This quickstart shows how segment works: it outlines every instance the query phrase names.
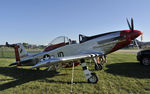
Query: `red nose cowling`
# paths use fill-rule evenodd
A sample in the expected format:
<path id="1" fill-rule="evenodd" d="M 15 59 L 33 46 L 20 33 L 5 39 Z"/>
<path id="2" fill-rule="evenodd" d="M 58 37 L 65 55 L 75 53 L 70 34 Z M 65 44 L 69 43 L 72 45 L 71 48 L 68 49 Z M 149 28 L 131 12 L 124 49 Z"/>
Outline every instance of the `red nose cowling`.
<path id="1" fill-rule="evenodd" d="M 142 34 L 142 32 L 138 30 L 133 30 L 135 31 L 131 31 L 126 35 L 132 40 L 134 40 L 135 39 Z"/>
<path id="2" fill-rule="evenodd" d="M 133 40 L 135 39 L 142 34 L 142 32 L 138 30 L 132 30 L 134 31 L 130 30 L 122 30 L 124 31 L 120 31 L 120 36 L 124 36 L 124 38 L 118 41 L 118 42 L 114 47 L 109 53 L 113 52 L 126 46 L 129 45 L 132 41 Z"/>

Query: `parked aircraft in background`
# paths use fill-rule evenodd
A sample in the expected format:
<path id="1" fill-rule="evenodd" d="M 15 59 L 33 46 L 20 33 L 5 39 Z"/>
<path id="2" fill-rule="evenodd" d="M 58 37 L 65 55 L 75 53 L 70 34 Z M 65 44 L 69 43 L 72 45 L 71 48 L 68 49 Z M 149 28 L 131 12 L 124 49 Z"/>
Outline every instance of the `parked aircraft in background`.
<path id="1" fill-rule="evenodd" d="M 136 39 L 136 43 L 134 42 L 133 41 L 133 45 L 136 45 L 137 44 L 139 48 L 148 48 L 149 50 L 150 46 L 150 42 L 146 42 L 140 41 Z"/>
<path id="2" fill-rule="evenodd" d="M 99 63 L 97 59 L 98 57 L 102 57 L 103 58 L 102 62 L 105 62 L 104 57 L 108 54 L 120 49 L 130 44 L 132 40 L 136 39 L 138 36 L 142 34 L 141 31 L 137 30 L 134 30 L 133 21 L 133 19 L 131 19 L 131 25 L 130 25 L 128 20 L 127 20 L 129 28 L 129 30 L 123 30 L 105 33 L 92 36 L 85 36 L 80 34 L 79 37 L 79 43 L 64 36 L 58 37 L 51 42 L 44 50 L 43 52 L 39 53 L 28 53 L 25 49 L 22 44 L 19 43 L 15 44 L 11 44 L 11 45 L 7 43 L 7 46 L 10 47 L 14 47 L 15 51 L 16 58 L 16 62 L 15 62 L 9 65 L 12 66 L 12 65 L 23 66 L 33 66 L 30 68 L 34 69 L 35 68 L 48 67 L 48 70 L 52 70 L 56 69 L 61 66 L 66 68 L 68 67 L 72 67 L 72 64 L 75 63 L 75 66 L 79 65 L 81 62 L 82 69 L 83 67 L 84 74 L 89 83 L 97 83 L 98 79 L 97 75 L 95 73 L 91 73 L 88 69 L 86 65 L 85 59 L 90 58 L 92 58 L 93 59 L 97 69 L 101 69 L 102 66 L 101 63 Z"/>

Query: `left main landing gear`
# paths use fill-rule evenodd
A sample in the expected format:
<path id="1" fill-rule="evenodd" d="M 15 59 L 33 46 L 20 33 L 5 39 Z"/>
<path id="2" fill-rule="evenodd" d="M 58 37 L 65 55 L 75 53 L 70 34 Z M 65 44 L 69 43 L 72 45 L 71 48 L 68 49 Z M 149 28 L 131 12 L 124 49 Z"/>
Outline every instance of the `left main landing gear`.
<path id="1" fill-rule="evenodd" d="M 97 83 L 98 81 L 98 77 L 95 73 L 91 73 L 88 69 L 87 67 L 84 59 L 82 59 L 80 60 L 81 64 L 82 68 L 83 68 L 84 74 L 89 83 Z"/>

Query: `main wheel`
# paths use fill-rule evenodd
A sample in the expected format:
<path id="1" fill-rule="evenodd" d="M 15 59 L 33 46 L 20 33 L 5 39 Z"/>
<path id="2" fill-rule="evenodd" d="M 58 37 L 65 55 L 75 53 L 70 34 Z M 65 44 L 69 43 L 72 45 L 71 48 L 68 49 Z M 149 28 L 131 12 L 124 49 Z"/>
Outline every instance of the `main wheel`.
<path id="1" fill-rule="evenodd" d="M 102 70 L 103 68 L 101 64 L 95 64 L 95 70 Z"/>
<path id="2" fill-rule="evenodd" d="M 88 79 L 88 83 L 93 83 L 93 84 L 98 82 L 98 77 L 95 73 L 91 73 L 91 77 Z"/>
<path id="3" fill-rule="evenodd" d="M 150 59 L 146 57 L 145 56 L 142 60 L 142 64 L 146 66 L 149 66 L 150 64 Z"/>

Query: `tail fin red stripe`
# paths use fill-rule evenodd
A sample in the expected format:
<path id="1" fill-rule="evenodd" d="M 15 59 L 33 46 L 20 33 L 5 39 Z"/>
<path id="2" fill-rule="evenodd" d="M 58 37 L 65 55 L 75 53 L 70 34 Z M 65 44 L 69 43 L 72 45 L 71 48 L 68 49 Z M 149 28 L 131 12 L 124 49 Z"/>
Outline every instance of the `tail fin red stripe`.
<path id="1" fill-rule="evenodd" d="M 15 52 L 16 60 L 16 61 L 20 61 L 20 58 L 18 50 L 19 46 L 18 45 L 14 45 Z"/>

